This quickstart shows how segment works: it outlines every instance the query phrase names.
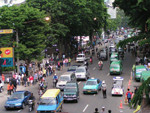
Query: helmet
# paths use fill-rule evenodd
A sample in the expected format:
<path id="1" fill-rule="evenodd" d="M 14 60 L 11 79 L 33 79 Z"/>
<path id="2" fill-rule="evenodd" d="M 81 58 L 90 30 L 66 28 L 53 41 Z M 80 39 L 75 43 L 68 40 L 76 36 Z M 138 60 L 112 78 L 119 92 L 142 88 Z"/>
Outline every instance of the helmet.
<path id="1" fill-rule="evenodd" d="M 56 74 L 57 73 L 53 74 L 56 75 Z"/>
<path id="2" fill-rule="evenodd" d="M 101 82 L 104 84 L 105 84 L 105 81 Z"/>

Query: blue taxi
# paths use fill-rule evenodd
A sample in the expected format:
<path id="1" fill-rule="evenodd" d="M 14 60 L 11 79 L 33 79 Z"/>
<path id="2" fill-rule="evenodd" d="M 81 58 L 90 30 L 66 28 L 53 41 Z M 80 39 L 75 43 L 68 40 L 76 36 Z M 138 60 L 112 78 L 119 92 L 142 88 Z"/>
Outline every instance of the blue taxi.
<path id="1" fill-rule="evenodd" d="M 94 93 L 98 94 L 98 91 L 101 90 L 102 83 L 103 82 L 96 78 L 90 78 L 92 79 L 88 79 L 86 83 L 84 85 L 83 90 L 83 94 L 88 93 Z"/>

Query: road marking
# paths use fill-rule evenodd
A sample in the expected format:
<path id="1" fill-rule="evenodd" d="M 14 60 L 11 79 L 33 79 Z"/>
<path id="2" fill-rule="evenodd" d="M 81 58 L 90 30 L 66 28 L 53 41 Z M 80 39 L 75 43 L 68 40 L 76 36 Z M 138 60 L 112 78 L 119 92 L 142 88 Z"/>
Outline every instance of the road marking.
<path id="1" fill-rule="evenodd" d="M 85 111 L 89 105 L 87 104 L 85 108 L 84 107 L 83 112 L 85 112 Z"/>
<path id="2" fill-rule="evenodd" d="M 78 82 L 78 84 L 82 83 L 80 82 L 82 81 Z"/>
<path id="3" fill-rule="evenodd" d="M 21 110 L 18 110 L 19 113 Z"/>
<path id="4" fill-rule="evenodd" d="M 111 74 L 109 73 L 106 75 L 109 76 Z"/>
<path id="5" fill-rule="evenodd" d="M 95 70 L 97 68 L 95 67 L 92 69 Z"/>

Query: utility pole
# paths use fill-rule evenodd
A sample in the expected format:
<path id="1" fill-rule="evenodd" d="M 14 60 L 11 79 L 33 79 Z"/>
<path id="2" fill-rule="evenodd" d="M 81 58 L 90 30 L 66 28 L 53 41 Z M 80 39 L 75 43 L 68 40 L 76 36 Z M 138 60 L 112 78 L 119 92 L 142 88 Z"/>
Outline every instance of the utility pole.
<path id="1" fill-rule="evenodd" d="M 17 52 L 17 72 L 19 75 L 19 52 Z M 16 36 L 17 48 L 18 48 L 19 39 L 18 38 L 18 30 L 16 30 Z"/>

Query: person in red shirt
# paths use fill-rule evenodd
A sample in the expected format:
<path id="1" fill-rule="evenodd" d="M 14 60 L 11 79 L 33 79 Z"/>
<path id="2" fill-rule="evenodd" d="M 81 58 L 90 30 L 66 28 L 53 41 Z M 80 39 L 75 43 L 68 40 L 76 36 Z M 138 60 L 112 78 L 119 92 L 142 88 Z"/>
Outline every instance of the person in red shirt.
<path id="1" fill-rule="evenodd" d="M 131 93 L 130 89 L 126 89 L 128 90 L 126 94 L 128 101 L 128 103 L 130 103 L 132 95 L 132 91 Z"/>
<path id="2" fill-rule="evenodd" d="M 33 85 L 33 81 L 34 79 L 32 75 L 30 75 L 29 80 L 31 84 L 32 85 Z"/>

